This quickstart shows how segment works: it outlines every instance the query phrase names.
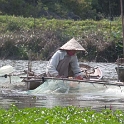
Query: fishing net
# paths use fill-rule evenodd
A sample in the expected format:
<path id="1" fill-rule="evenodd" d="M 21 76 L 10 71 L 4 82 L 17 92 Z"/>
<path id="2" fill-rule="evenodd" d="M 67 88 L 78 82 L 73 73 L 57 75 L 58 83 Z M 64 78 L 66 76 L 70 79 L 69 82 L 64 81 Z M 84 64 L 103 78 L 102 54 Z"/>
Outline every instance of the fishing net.
<path id="1" fill-rule="evenodd" d="M 33 90 L 29 90 L 28 93 L 31 94 L 35 94 L 50 93 L 68 93 L 70 88 L 78 88 L 78 86 L 75 82 L 75 84 L 72 84 L 72 82 L 63 80 L 57 80 L 49 79 L 47 80 L 42 84 L 40 86 Z"/>

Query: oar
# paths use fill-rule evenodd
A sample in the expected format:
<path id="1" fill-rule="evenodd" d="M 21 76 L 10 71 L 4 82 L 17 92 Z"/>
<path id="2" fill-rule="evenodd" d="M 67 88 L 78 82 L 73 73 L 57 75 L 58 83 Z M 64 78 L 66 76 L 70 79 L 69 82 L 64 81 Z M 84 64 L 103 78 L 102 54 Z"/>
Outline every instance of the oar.
<path id="1" fill-rule="evenodd" d="M 42 81 L 44 79 L 49 79 L 62 80 L 71 81 L 84 82 L 88 82 L 92 83 L 97 82 L 108 82 L 106 81 L 101 80 L 97 80 L 91 79 L 93 80 L 89 79 L 79 80 L 80 79 L 75 79 L 71 78 L 73 79 L 69 78 L 63 78 L 49 77 L 42 77 Z"/>
<path id="2" fill-rule="evenodd" d="M 124 86 L 124 84 L 122 83 L 111 83 L 107 81 L 101 80 L 92 80 L 94 79 L 90 80 L 92 79 L 88 80 L 88 79 L 83 80 L 71 79 L 67 78 L 63 78 L 49 77 L 42 77 L 45 79 L 50 79 L 61 80 L 72 81 L 76 81 L 80 83 L 81 82 L 89 83 L 93 83 L 96 84 L 94 83 L 99 84 L 107 85 L 120 86 L 118 87 L 123 86 Z M 42 78 L 42 80 L 43 80 L 43 79 Z"/>
<path id="3" fill-rule="evenodd" d="M 75 81 L 81 83 L 82 82 L 86 83 L 99 84 L 103 84 L 104 86 L 109 85 L 118 86 L 121 87 L 119 86 L 124 86 L 124 83 L 123 82 L 117 83 L 110 83 L 109 81 L 99 80 L 87 80 L 89 79 L 84 80 L 70 79 L 66 78 L 62 78 L 58 79 L 60 78 L 46 77 L 42 77 L 45 78 L 41 80 L 48 79 L 53 79 L 58 80 L 71 81 Z M 33 83 L 33 80 L 32 81 Z"/>
<path id="4" fill-rule="evenodd" d="M 59 80 L 68 81 L 75 81 L 81 83 L 82 82 L 86 83 L 99 84 L 103 84 L 104 86 L 109 85 L 117 86 L 121 87 L 119 86 L 124 86 L 124 84 L 122 83 L 110 83 L 109 81 L 99 80 L 87 80 L 89 79 L 83 80 L 71 79 L 67 78 L 63 78 L 49 77 L 41 77 L 43 78 L 39 78 L 35 79 L 37 78 L 33 79 L 25 79 L 24 82 L 43 82 L 47 79 Z"/>
<path id="5" fill-rule="evenodd" d="M 71 81 L 84 82 L 88 82 L 92 83 L 97 82 L 106 82 L 108 81 L 98 80 L 92 80 L 94 79 L 90 80 L 92 79 L 88 80 L 90 79 L 80 80 L 76 79 L 64 78 L 50 77 L 44 77 L 38 78 L 40 77 L 36 78 L 35 76 L 30 76 L 24 81 L 28 82 L 39 81 L 43 81 L 43 82 L 47 79 L 61 80 Z M 27 78 L 25 77 L 19 77 L 22 78 Z"/>

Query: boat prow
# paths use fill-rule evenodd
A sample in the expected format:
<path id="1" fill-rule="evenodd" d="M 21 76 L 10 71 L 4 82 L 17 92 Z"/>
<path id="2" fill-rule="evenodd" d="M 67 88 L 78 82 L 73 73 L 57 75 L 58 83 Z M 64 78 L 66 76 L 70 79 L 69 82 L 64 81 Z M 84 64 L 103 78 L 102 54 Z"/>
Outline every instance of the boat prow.
<path id="1" fill-rule="evenodd" d="M 101 69 L 98 67 L 96 69 L 95 67 L 95 72 L 92 74 L 90 74 L 91 80 L 92 78 L 98 80 L 102 79 L 103 76 L 102 73 Z"/>

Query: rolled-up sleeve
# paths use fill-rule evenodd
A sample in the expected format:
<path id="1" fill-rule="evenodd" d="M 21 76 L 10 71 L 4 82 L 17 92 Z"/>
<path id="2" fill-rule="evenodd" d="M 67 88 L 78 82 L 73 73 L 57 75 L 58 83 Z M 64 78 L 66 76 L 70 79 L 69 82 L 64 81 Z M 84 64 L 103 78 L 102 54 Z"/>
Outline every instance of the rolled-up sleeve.
<path id="1" fill-rule="evenodd" d="M 64 58 L 65 54 L 65 52 L 61 52 L 59 49 L 52 57 L 48 63 L 47 66 L 46 71 L 47 75 L 49 72 L 50 76 L 56 77 L 55 76 L 59 75 L 58 71 L 56 70 L 60 60 Z"/>

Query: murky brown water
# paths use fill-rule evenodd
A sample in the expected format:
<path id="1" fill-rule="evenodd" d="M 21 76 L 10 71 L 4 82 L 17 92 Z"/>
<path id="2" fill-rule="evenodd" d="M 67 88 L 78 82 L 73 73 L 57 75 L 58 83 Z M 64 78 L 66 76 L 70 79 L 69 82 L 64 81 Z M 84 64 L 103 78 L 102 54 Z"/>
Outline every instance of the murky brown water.
<path id="1" fill-rule="evenodd" d="M 105 108 L 119 109 L 123 109 L 124 111 L 124 89 L 123 87 L 111 86 L 107 86 L 92 84 L 80 84 L 80 89 L 71 89 L 66 93 L 46 93 L 48 94 L 43 93 L 35 95 L 26 94 L 26 87 L 24 82 L 21 82 L 22 79 L 18 76 L 13 76 L 11 79 L 11 85 L 9 78 L 6 78 L 0 77 L 0 107 L 7 108 L 12 104 L 14 103 L 16 105 L 20 108 L 29 107 L 45 107 L 64 106 L 68 106 L 70 105 L 84 107 L 91 107 L 98 110 L 107 107 Z M 99 66 L 103 73 L 103 78 L 104 80 L 113 81 L 117 81 L 117 75 L 115 70 L 116 64 L 112 63 L 97 63 L 94 62 L 90 63 L 85 63 L 94 67 L 95 67 Z M 18 74 L 23 73 L 23 70 L 27 70 L 28 61 L 13 61 L 8 60 L 4 61 L 0 61 L 0 67 L 1 67 L 8 64 L 12 65 L 15 69 L 14 74 Z M 32 68 L 36 73 L 37 74 L 44 72 L 47 62 L 43 61 L 33 61 L 32 64 Z"/>

